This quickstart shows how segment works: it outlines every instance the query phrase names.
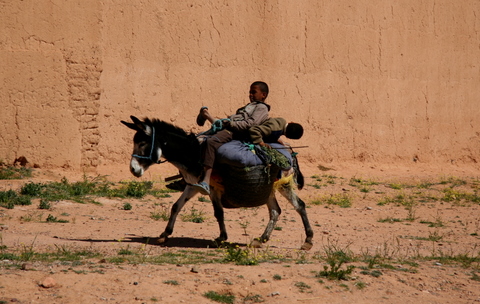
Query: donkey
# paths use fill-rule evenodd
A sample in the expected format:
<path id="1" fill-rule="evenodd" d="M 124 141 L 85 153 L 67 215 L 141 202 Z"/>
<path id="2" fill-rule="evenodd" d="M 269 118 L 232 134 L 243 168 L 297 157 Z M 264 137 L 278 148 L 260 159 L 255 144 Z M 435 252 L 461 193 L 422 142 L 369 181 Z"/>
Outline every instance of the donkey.
<path id="1" fill-rule="evenodd" d="M 306 212 L 305 204 L 296 194 L 294 190 L 293 174 L 284 174 L 280 181 L 274 182 L 281 172 L 277 166 L 258 166 L 242 168 L 227 165 L 215 164 L 210 184 L 210 197 L 214 210 L 214 215 L 219 225 L 220 235 L 215 241 L 219 244 L 227 240 L 227 234 L 225 225 L 223 208 L 257 207 L 266 204 L 268 208 L 270 218 L 266 228 L 260 238 L 254 240 L 251 245 L 257 247 L 268 241 L 281 212 L 275 195 L 276 189 L 292 204 L 301 217 L 307 237 L 300 249 L 307 250 L 312 248 L 313 231 L 309 223 Z M 167 161 L 178 168 L 187 185 L 182 194 L 172 207 L 168 224 L 158 240 L 160 244 L 165 242 L 172 233 L 177 216 L 188 200 L 189 200 L 199 192 L 191 184 L 197 183 L 203 172 L 201 161 L 201 145 L 195 135 L 162 120 L 145 118 L 143 122 L 134 116 L 130 116 L 133 123 L 121 121 L 125 126 L 136 131 L 133 140 L 134 145 L 133 152 L 130 162 L 130 172 L 137 177 L 141 177 L 150 166 Z"/>

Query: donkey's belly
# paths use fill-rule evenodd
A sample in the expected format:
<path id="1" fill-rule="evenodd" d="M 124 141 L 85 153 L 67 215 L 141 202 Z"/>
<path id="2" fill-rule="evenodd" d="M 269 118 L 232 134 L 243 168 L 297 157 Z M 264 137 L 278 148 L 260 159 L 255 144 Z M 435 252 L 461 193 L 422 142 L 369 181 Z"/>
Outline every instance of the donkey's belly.
<path id="1" fill-rule="evenodd" d="M 264 165 L 249 167 L 237 167 L 222 165 L 220 169 L 224 187 L 224 193 L 222 197 L 222 205 L 226 208 L 255 207 L 266 204 L 273 189 L 273 184 L 280 170 L 277 166 L 262 166 Z"/>

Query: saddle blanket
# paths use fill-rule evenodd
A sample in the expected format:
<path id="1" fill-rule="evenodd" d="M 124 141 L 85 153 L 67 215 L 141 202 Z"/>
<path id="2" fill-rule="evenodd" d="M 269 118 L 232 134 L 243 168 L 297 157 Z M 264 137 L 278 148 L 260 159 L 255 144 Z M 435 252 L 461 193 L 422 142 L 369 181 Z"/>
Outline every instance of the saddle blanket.
<path id="1" fill-rule="evenodd" d="M 233 140 L 220 146 L 217 151 L 217 158 L 216 158 L 219 163 L 237 167 L 248 167 L 253 166 L 264 165 L 263 161 L 251 150 L 249 145 L 237 140 Z M 292 157 L 289 149 L 282 145 L 278 143 L 268 143 L 272 148 L 276 149 L 285 156 L 286 156 L 289 162 L 290 166 L 292 165 Z"/>

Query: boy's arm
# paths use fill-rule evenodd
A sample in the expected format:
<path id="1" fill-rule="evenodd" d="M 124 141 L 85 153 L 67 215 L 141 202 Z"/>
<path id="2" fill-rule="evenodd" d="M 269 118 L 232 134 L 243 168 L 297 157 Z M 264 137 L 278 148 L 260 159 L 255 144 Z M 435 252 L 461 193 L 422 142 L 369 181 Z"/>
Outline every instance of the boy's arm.
<path id="1" fill-rule="evenodd" d="M 254 126 L 249 129 L 249 133 L 253 144 L 258 144 L 262 145 L 263 142 L 264 144 L 263 138 L 271 134 L 272 132 L 271 128 L 265 125 L 257 125 L 259 126 Z"/>
<path id="2" fill-rule="evenodd" d="M 283 146 L 290 147 L 290 144 L 286 142 L 279 138 L 278 141 L 278 143 L 282 144 Z"/>
<path id="3" fill-rule="evenodd" d="M 236 119 L 231 120 L 230 124 L 230 128 L 235 131 L 240 131 L 247 130 L 253 126 L 259 125 L 268 119 L 268 109 L 266 105 L 262 104 L 258 104 L 250 115 L 247 113 L 242 113 L 244 119 L 240 120 L 234 120 Z M 238 114 L 233 116 L 240 115 Z"/>

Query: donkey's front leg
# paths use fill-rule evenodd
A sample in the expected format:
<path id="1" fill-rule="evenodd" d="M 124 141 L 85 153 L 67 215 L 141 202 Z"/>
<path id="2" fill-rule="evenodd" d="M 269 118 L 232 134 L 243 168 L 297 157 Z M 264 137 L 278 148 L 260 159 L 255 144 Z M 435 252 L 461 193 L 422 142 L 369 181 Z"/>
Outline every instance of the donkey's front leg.
<path id="1" fill-rule="evenodd" d="M 172 207 L 170 217 L 167 225 L 164 231 L 160 236 L 157 243 L 161 244 L 166 242 L 168 238 L 173 232 L 174 225 L 177 217 L 180 212 L 184 206 L 194 195 L 199 192 L 192 187 L 188 185 L 187 186 L 182 194 Z"/>

